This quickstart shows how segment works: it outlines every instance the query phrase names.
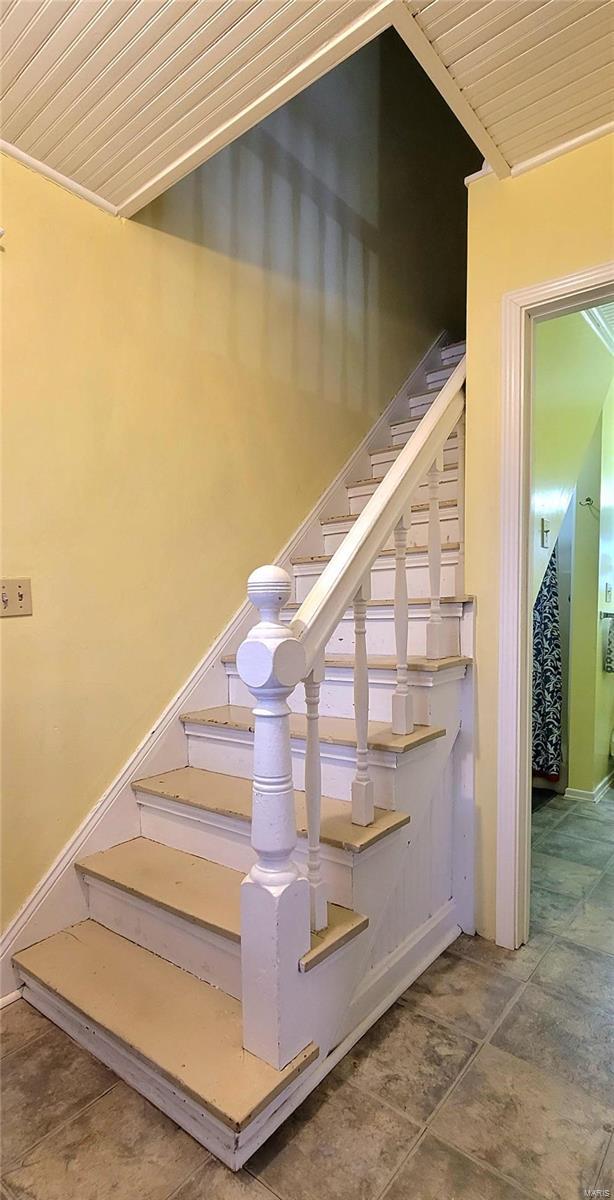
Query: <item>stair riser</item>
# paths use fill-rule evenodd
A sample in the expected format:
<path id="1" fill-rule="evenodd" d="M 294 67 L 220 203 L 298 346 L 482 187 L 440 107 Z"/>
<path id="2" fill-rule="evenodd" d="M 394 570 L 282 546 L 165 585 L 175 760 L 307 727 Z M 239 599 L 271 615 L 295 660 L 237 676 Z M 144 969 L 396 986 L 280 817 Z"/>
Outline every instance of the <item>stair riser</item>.
<path id="1" fill-rule="evenodd" d="M 394 558 L 390 557 L 377 559 L 371 571 L 371 594 L 373 600 L 389 600 L 394 598 L 394 581 L 395 571 Z M 408 595 L 417 598 L 429 597 L 430 587 L 427 557 L 424 553 L 420 555 L 408 556 L 407 579 Z M 324 567 L 323 562 L 316 562 L 294 565 L 295 590 L 295 600 L 300 603 L 305 599 Z M 456 594 L 455 567 L 458 562 L 458 552 L 443 549 L 441 592 L 442 596 L 452 596 Z"/>
<path id="2" fill-rule="evenodd" d="M 431 390 L 440 390 L 452 375 L 455 368 L 453 364 L 449 364 L 444 367 L 436 371 L 428 373 L 426 377 L 427 388 Z"/>
<path id="3" fill-rule="evenodd" d="M 168 799 L 137 792 L 137 800 L 141 817 L 142 836 L 230 868 L 248 873 L 257 858 L 251 846 L 251 822 L 209 812 Z M 357 855 L 323 843 L 321 847 L 322 874 L 327 886 L 328 900 L 352 908 L 353 872 Z M 305 836 L 299 836 L 293 855 L 294 862 L 306 873 L 307 863 L 307 841 Z"/>
<path id="4" fill-rule="evenodd" d="M 84 875 L 88 898 L 90 917 L 111 930 L 236 998 L 241 999 L 240 944 L 172 913 L 145 899 L 133 895 L 104 881 Z"/>
<path id="5" fill-rule="evenodd" d="M 391 443 L 396 446 L 401 446 L 407 444 L 412 435 L 419 426 L 420 422 L 411 422 L 399 424 L 391 427 Z M 449 436 L 443 448 L 452 450 L 456 449 L 458 443 L 456 434 Z"/>
<path id="6" fill-rule="evenodd" d="M 353 522 L 340 522 L 323 527 L 324 554 L 333 554 L 353 526 Z M 459 526 L 458 517 L 455 510 L 440 510 L 440 522 L 442 543 L 456 543 L 459 539 Z M 428 513 L 424 512 L 412 513 L 412 524 L 408 539 L 408 546 L 425 545 L 428 538 Z M 394 537 L 390 536 L 384 544 L 383 549 L 394 549 Z"/>
<path id="7" fill-rule="evenodd" d="M 362 511 L 373 494 L 378 484 L 374 481 L 371 485 L 367 484 L 348 490 L 348 504 L 350 515 L 356 515 Z M 444 479 L 440 483 L 439 495 L 441 500 L 457 500 L 457 471 L 445 471 Z M 416 491 L 414 503 L 424 503 L 428 501 L 428 485 L 425 481 Z"/>
<path id="8" fill-rule="evenodd" d="M 466 349 L 464 346 L 460 349 L 448 349 L 444 348 L 441 352 L 441 359 L 444 366 L 452 365 L 456 366 L 466 354 Z"/>
<path id="9" fill-rule="evenodd" d="M 189 765 L 214 771 L 249 778 L 253 778 L 253 737 L 252 733 L 221 727 L 186 725 Z M 419 777 L 422 761 L 427 760 L 437 742 L 436 738 L 404 755 L 397 755 L 391 752 L 370 751 L 370 772 L 374 785 L 375 805 L 394 810 L 404 781 L 410 777 L 414 787 L 414 771 Z M 322 793 L 336 799 L 351 800 L 351 785 L 356 769 L 356 747 L 335 745 L 321 742 Z M 291 743 L 293 785 L 296 790 L 304 790 L 305 740 L 293 739 Z"/>
<path id="10" fill-rule="evenodd" d="M 371 463 L 371 474 L 374 479 L 381 479 L 396 459 L 402 447 L 397 450 L 389 450 L 383 453 L 377 453 L 375 452 L 370 455 Z M 458 451 L 456 446 L 452 447 L 444 447 L 443 456 L 444 466 L 452 465 L 457 466 L 458 460 Z"/>
<path id="11" fill-rule="evenodd" d="M 391 608 L 368 608 L 366 622 L 367 654 L 393 656 L 396 652 L 394 614 Z M 422 607 L 409 610 L 408 629 L 408 654 L 425 656 L 426 652 L 426 626 L 428 618 L 428 609 Z M 325 653 L 330 654 L 353 654 L 355 649 L 354 624 L 352 613 L 348 611 L 338 625 L 327 643 Z M 460 654 L 460 617 L 457 606 L 445 605 L 443 609 L 443 656 Z M 294 615 L 294 612 L 283 614 L 283 621 L 288 624 Z M 454 609 L 447 615 L 447 608 Z"/>
<path id="12" fill-rule="evenodd" d="M 348 668 L 336 668 L 328 666 L 320 694 L 320 715 L 354 718 L 354 682 L 353 671 Z M 396 686 L 396 672 L 391 669 L 369 669 L 369 719 L 390 723 L 392 719 L 392 696 Z M 444 673 L 410 672 L 410 680 L 414 709 L 414 721 L 418 724 L 427 724 L 431 722 L 430 692 L 434 687 L 442 686 L 445 681 Z M 228 688 L 228 703 L 243 706 L 253 705 L 254 701 L 248 689 L 238 676 L 235 668 L 227 664 Z M 287 700 L 292 712 L 304 714 L 306 710 L 304 688 L 300 684 Z M 460 667 L 445 675 L 456 674 L 464 675 L 464 668 Z"/>

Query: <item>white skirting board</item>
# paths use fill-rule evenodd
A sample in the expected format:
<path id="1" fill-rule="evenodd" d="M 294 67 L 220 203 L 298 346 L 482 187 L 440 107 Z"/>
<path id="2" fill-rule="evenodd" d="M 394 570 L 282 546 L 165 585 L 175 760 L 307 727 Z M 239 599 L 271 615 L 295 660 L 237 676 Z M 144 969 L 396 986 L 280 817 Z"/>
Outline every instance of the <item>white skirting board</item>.
<path id="1" fill-rule="evenodd" d="M 11 963 L 12 954 L 86 917 L 86 895 L 73 866 L 77 859 L 136 836 L 140 833 L 140 813 L 131 788 L 132 780 L 186 764 L 186 744 L 179 717 L 182 711 L 225 703 L 227 683 L 221 656 L 235 651 L 256 618 L 254 609 L 245 601 L 137 748 L 124 767 L 90 812 L 7 928 L 0 942 L 0 998 L 15 992 L 15 978 Z M 435 340 L 303 523 L 278 556 L 278 564 L 289 570 L 291 558 L 310 553 L 320 534 L 320 521 L 325 516 L 339 511 L 339 504 L 346 502 L 346 484 L 353 477 L 364 478 L 369 469 L 369 451 L 382 444 L 382 433 L 391 422 L 405 415 L 404 407 L 410 394 L 421 389 L 427 372 L 438 364 L 438 352 L 446 337 L 443 331 Z"/>
<path id="2" fill-rule="evenodd" d="M 581 801 L 597 803 L 603 798 L 608 790 L 614 786 L 614 769 L 591 791 L 579 789 L 567 788 L 564 793 L 566 798 Z"/>
<path id="3" fill-rule="evenodd" d="M 368 1030 L 430 964 L 455 940 L 460 931 L 453 900 L 449 902 L 391 955 L 390 971 L 385 970 L 385 963 L 361 994 L 352 1029 L 330 1053 L 303 1074 L 244 1131 L 236 1133 L 198 1105 L 192 1097 L 170 1082 L 123 1043 L 23 972 L 24 998 L 108 1066 L 121 1078 L 143 1095 L 235 1171 L 239 1169 L 287 1118 Z"/>

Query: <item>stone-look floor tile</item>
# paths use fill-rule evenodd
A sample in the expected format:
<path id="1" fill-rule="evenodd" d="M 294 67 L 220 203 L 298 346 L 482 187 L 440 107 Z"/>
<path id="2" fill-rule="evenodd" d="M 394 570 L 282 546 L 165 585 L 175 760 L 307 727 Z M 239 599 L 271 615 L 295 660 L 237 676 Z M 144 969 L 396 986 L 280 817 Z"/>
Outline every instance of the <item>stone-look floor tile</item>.
<path id="1" fill-rule="evenodd" d="M 577 909 L 579 901 L 574 897 L 565 896 L 550 891 L 533 884 L 530 895 L 530 903 L 531 921 L 537 927 L 555 933 L 560 932 L 568 927 L 573 915 Z"/>
<path id="2" fill-rule="evenodd" d="M 51 1024 L 46 1018 L 30 1005 L 20 998 L 0 1012 L 0 1056 L 3 1057 L 45 1033 L 51 1029 Z"/>
<path id="3" fill-rule="evenodd" d="M 248 1162 L 247 1169 L 283 1200 L 372 1200 L 380 1195 L 415 1142 L 420 1129 L 405 1117 L 350 1084 L 330 1076 L 303 1103 L 282 1126 Z"/>
<path id="4" fill-rule="evenodd" d="M 411 1118 L 421 1124 L 430 1116 L 476 1049 L 475 1042 L 436 1023 L 406 1007 L 394 1005 L 349 1052 L 336 1069 L 337 1077 L 351 1080 L 356 1087 L 365 1089 L 405 1112 Z"/>
<path id="5" fill-rule="evenodd" d="M 3 1128 L 3 1161 L 6 1166 L 61 1123 L 73 1116 L 86 1105 L 113 1086 L 117 1079 L 110 1070 L 77 1045 L 57 1027 L 51 1025 L 48 1032 L 5 1058 L 2 1070 Z"/>
<path id="6" fill-rule="evenodd" d="M 591 893 L 590 898 L 594 899 L 614 901 L 614 869 L 611 874 L 609 869 L 602 877 Z"/>
<path id="7" fill-rule="evenodd" d="M 577 1200 L 586 1184 L 595 1180 L 608 1143 L 613 1115 L 596 1097 L 491 1045 L 485 1045 L 434 1120 L 431 1131 L 547 1200 Z"/>
<path id="8" fill-rule="evenodd" d="M 427 1134 L 402 1168 L 385 1196 L 385 1200 L 458 1200 L 523 1200 L 527 1193 L 494 1175 L 490 1171 L 473 1162 L 454 1147 L 445 1145 L 436 1138 Z"/>
<path id="9" fill-rule="evenodd" d="M 580 899 L 590 890 L 601 874 L 600 870 L 553 856 L 545 853 L 540 848 L 532 854 L 532 885 L 564 895 Z"/>
<path id="10" fill-rule="evenodd" d="M 557 996 L 530 983 L 518 998 L 492 1039 L 492 1044 L 517 1056 L 551 1074 L 578 1085 L 607 1104 L 614 1098 L 614 1025 L 611 1016 L 579 1001 Z"/>
<path id="11" fill-rule="evenodd" d="M 562 829 L 558 828 L 545 833 L 540 840 L 537 848 L 543 853 L 588 866 L 603 872 L 614 856 L 614 848 L 611 843 L 575 837 L 567 833 Z M 600 828 L 595 823 L 595 832 Z"/>
<path id="12" fill-rule="evenodd" d="M 452 1024 L 463 1034 L 479 1039 L 485 1036 L 499 1017 L 518 986 L 517 980 L 504 976 L 502 972 L 484 967 L 480 964 L 445 953 L 426 970 L 402 996 L 402 1002 L 425 1015 Z"/>
<path id="13" fill-rule="evenodd" d="M 555 991 L 560 995 L 598 1007 L 607 1012 L 614 1011 L 614 958 L 570 942 L 561 940 L 554 944 L 541 961 L 532 978 L 532 982 L 548 991 Z"/>
<path id="14" fill-rule="evenodd" d="M 566 816 L 559 827 L 560 831 L 570 835 L 589 840 L 595 839 L 597 831 L 600 840 L 614 845 L 614 819 L 608 816 L 595 814 L 593 817 L 583 816 L 573 812 Z"/>
<path id="15" fill-rule="evenodd" d="M 557 827 L 564 818 L 569 813 L 569 809 L 563 810 L 551 810 L 549 805 L 541 809 L 536 810 L 532 813 L 531 822 L 531 827 L 532 833 L 540 836 L 549 830 Z"/>
<path id="16" fill-rule="evenodd" d="M 577 816 L 587 819 L 593 819 L 599 821 L 614 821 L 614 800 L 605 798 L 597 804 L 588 801 L 584 802 L 577 802 L 574 812 Z"/>
<path id="17" fill-rule="evenodd" d="M 586 899 L 582 902 L 565 930 L 565 938 L 596 950 L 614 955 L 614 877 L 611 888 L 608 879 L 604 877 Z"/>
<path id="18" fill-rule="evenodd" d="M 477 935 L 473 937 L 463 934 L 448 948 L 448 952 L 499 970 L 519 980 L 527 981 L 538 963 L 552 943 L 552 936 L 543 932 L 535 932 L 527 943 L 515 951 L 508 950 Z"/>
<path id="19" fill-rule="evenodd" d="M 17 1167 L 5 1172 L 5 1179 L 16 1200 L 164 1200 L 208 1158 L 207 1151 L 137 1093 L 120 1082 L 112 1090 L 55 1133 L 34 1147 Z"/>
<path id="20" fill-rule="evenodd" d="M 535 810 L 534 814 L 540 812 L 546 811 L 551 812 L 557 811 L 568 812 L 576 808 L 578 801 L 564 795 L 554 794 L 543 804 Z"/>
<path id="21" fill-rule="evenodd" d="M 173 1194 L 170 1200 L 272 1200 L 273 1194 L 268 1188 L 244 1170 L 235 1173 L 213 1157 Z"/>

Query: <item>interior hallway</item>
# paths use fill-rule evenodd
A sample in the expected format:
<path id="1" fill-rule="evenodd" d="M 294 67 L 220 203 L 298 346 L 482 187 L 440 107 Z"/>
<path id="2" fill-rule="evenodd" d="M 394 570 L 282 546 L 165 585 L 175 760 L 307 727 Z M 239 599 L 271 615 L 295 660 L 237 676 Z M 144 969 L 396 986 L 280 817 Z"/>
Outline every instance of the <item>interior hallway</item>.
<path id="1" fill-rule="evenodd" d="M 3 1200 L 293 1200 L 575 1200 L 586 1193 L 606 1196 L 614 1190 L 614 799 L 613 790 L 598 807 L 556 797 L 533 817 L 533 928 L 530 943 L 515 954 L 463 935 L 430 967 L 236 1177 L 191 1138 L 21 1000 L 3 1012 Z"/>

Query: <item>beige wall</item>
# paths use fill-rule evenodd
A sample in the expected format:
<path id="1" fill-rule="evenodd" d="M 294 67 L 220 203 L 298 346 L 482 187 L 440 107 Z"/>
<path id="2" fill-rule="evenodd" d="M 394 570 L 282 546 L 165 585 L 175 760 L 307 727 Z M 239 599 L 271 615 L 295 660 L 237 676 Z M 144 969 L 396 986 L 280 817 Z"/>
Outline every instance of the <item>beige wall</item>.
<path id="1" fill-rule="evenodd" d="M 614 211 L 612 181 L 614 136 L 605 137 L 518 177 L 500 181 L 489 174 L 469 184 L 467 447 L 467 589 L 478 596 L 476 647 L 476 771 L 478 926 L 481 933 L 493 938 L 495 930 L 497 756 L 497 724 L 499 569 L 500 538 L 499 467 L 501 456 L 501 301 L 507 292 L 594 266 L 612 258 L 614 251 Z"/>
<path id="2" fill-rule="evenodd" d="M 247 572 L 275 556 L 440 329 L 462 330 L 465 241 L 464 174 L 476 168 L 476 151 L 407 53 L 394 86 L 385 65 L 398 63 L 399 46 L 390 37 L 368 47 L 129 222 L 112 218 L 6 158 L 3 162 L 4 414 L 4 576 L 31 576 L 35 616 L 2 624 L 4 727 L 3 798 L 3 921 L 10 919 L 244 598 Z M 393 108 L 419 103 L 422 118 L 415 136 Z M 434 208 L 433 188 L 446 197 Z"/>

